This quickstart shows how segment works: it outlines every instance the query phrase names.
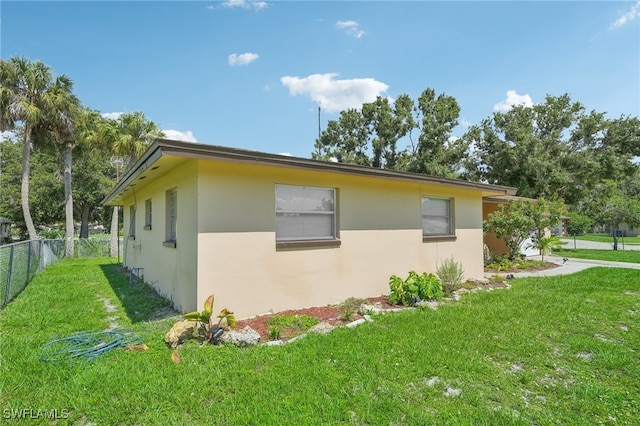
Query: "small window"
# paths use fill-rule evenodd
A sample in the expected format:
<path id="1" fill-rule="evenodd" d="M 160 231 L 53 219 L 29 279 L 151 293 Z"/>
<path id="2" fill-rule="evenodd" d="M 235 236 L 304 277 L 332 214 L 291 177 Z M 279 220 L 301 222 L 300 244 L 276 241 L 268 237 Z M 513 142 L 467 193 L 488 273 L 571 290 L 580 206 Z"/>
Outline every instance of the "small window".
<path id="1" fill-rule="evenodd" d="M 145 202 L 145 224 L 144 229 L 147 230 L 151 230 L 152 228 L 152 200 L 148 198 Z"/>
<path id="2" fill-rule="evenodd" d="M 335 197 L 335 189 L 327 188 L 280 185 L 276 185 L 276 198 L 275 202 L 276 216 L 276 242 L 311 241 L 337 241 Z"/>
<path id="3" fill-rule="evenodd" d="M 452 200 L 447 198 L 442 198 L 422 197 L 421 209 L 422 211 L 422 223 L 423 237 L 450 237 L 455 235 L 452 217 Z"/>
<path id="4" fill-rule="evenodd" d="M 177 189 L 176 188 L 166 191 L 166 235 L 164 245 L 170 247 L 176 247 L 177 235 Z"/>
<path id="5" fill-rule="evenodd" d="M 129 238 L 131 239 L 135 239 L 136 231 L 136 207 L 135 205 L 131 205 L 129 211 L 130 226 L 129 233 Z"/>

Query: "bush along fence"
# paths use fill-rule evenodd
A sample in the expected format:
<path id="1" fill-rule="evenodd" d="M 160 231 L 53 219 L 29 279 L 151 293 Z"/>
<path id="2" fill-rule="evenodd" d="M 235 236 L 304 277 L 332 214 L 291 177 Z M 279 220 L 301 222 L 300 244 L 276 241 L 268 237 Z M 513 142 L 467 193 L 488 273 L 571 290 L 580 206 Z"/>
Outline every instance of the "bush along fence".
<path id="1" fill-rule="evenodd" d="M 65 241 L 61 239 L 43 239 L 19 242 L 0 246 L 0 310 L 4 307 L 23 290 L 32 279 L 47 266 L 56 263 L 64 257 L 65 247 Z M 106 239 L 77 239 L 75 243 L 74 257 L 105 257 L 110 256 L 110 241 Z"/>

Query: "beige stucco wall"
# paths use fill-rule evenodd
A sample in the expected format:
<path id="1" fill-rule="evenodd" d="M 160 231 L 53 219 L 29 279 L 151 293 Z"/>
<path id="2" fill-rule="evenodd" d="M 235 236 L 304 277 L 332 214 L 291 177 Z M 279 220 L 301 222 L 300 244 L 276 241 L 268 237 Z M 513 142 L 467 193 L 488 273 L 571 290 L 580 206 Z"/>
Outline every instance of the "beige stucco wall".
<path id="1" fill-rule="evenodd" d="M 350 175 L 277 167 L 249 165 L 225 162 L 200 161 L 198 165 L 199 175 L 197 247 L 197 292 L 198 306 L 213 292 L 216 298 L 216 310 L 227 308 L 235 312 L 238 318 L 291 308 L 337 303 L 349 297 L 362 297 L 388 294 L 388 279 L 393 274 L 405 277 L 411 269 L 420 272 L 435 272 L 439 262 L 451 256 L 462 263 L 467 277 L 483 277 L 482 230 L 482 199 L 479 191 Z M 337 198 L 340 247 L 286 250 L 275 250 L 275 184 L 305 185 L 337 188 Z M 454 197 L 454 217 L 457 240 L 423 242 L 421 227 L 421 196 Z"/>
<path id="2" fill-rule="evenodd" d="M 125 266 L 129 268 L 143 268 L 144 280 L 155 287 L 160 294 L 172 300 L 175 306 L 182 311 L 196 310 L 197 258 L 196 244 L 197 236 L 197 161 L 190 160 L 154 181 L 134 186 L 135 196 L 131 194 L 124 202 L 124 218 L 125 244 L 123 256 Z M 165 191 L 176 187 L 178 200 L 177 223 L 177 243 L 175 248 L 162 246 L 166 235 L 166 208 Z M 128 238 L 130 223 L 130 205 L 137 202 L 135 240 Z M 152 199 L 152 230 L 144 230 L 145 222 L 145 200 Z"/>

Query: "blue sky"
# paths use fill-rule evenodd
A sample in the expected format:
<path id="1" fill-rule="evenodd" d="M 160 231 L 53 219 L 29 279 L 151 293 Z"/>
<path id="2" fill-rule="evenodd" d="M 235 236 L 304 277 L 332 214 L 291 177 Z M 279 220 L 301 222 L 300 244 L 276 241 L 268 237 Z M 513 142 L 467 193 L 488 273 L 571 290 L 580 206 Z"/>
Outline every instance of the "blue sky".
<path id="1" fill-rule="evenodd" d="M 514 103 L 539 103 L 548 94 L 558 96 L 567 92 L 589 110 L 608 113 L 608 117 L 640 116 L 640 2 L 541 2 L 323 1 L 185 1 L 99 2 L 87 1 L 45 2 L 0 0 L 0 56 L 4 59 L 17 55 L 42 60 L 58 74 L 67 74 L 75 82 L 75 93 L 85 105 L 110 116 L 140 110 L 172 137 L 204 143 L 309 157 L 318 133 L 318 105 L 322 107 L 320 125 L 325 129 L 327 120 L 337 119 L 341 110 L 374 100 L 377 95 L 393 98 L 406 93 L 415 100 L 426 87 L 455 97 L 461 108 L 460 124 L 453 134 L 460 137 L 467 127 Z"/>

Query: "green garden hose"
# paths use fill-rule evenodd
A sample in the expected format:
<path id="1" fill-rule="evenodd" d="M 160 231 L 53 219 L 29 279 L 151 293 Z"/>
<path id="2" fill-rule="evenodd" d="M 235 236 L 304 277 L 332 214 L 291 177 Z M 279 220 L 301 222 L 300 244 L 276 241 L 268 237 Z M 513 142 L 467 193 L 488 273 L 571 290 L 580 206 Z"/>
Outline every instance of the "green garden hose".
<path id="1" fill-rule="evenodd" d="M 97 357 L 110 351 L 115 348 L 124 347 L 127 345 L 138 345 L 143 343 L 143 339 L 135 335 L 132 330 L 124 329 L 114 329 L 112 330 L 97 332 L 77 332 L 67 337 L 50 341 L 42 347 L 43 351 L 48 355 L 41 358 L 42 361 L 58 361 L 64 358 L 73 358 L 84 357 L 86 362 L 92 361 Z"/>

